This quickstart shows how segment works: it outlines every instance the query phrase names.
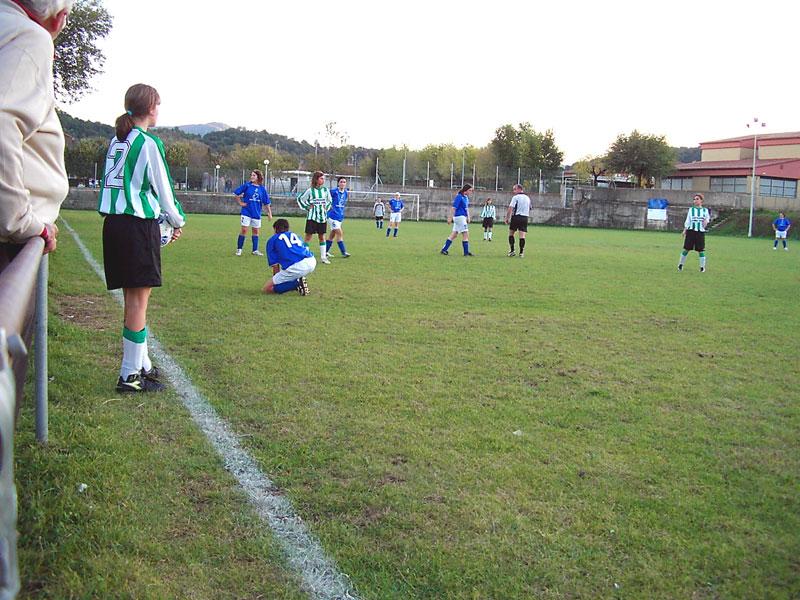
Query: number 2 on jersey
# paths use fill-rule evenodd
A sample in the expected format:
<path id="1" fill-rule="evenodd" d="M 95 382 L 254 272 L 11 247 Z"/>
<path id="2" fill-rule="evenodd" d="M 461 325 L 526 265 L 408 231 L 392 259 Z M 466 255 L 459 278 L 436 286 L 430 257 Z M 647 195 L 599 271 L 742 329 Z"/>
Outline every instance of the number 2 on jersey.
<path id="1" fill-rule="evenodd" d="M 129 150 L 131 145 L 126 141 L 117 141 L 109 147 L 109 152 L 107 156 L 107 160 L 113 160 L 114 164 L 105 177 L 105 187 L 110 188 L 117 188 L 122 189 L 124 186 L 124 168 Z"/>

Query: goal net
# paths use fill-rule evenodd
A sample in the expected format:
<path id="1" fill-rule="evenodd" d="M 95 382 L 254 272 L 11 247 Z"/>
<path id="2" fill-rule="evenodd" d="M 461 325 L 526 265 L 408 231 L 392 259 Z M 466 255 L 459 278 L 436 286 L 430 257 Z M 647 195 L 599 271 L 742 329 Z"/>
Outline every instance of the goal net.
<path id="1" fill-rule="evenodd" d="M 372 205 L 380 199 L 386 206 L 386 217 L 388 220 L 389 212 L 389 200 L 396 196 L 394 192 L 356 191 L 352 190 L 348 190 L 348 197 L 349 201 L 360 201 Z M 404 204 L 403 218 L 410 218 L 419 222 L 420 204 L 420 194 L 399 192 L 397 194 Z"/>

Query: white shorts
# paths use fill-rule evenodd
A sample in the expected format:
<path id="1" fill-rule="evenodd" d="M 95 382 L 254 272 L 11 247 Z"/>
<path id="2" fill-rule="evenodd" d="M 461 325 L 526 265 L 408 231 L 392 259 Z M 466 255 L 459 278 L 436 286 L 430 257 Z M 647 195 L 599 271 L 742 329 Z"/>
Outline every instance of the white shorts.
<path id="1" fill-rule="evenodd" d="M 291 265 L 286 269 L 282 269 L 271 278 L 274 285 L 277 285 L 298 279 L 307 275 L 314 271 L 316 266 L 316 260 L 314 256 L 308 257 Z"/>
<path id="2" fill-rule="evenodd" d="M 775 234 L 775 238 L 778 239 L 786 239 L 788 231 L 776 231 Z"/>
<path id="3" fill-rule="evenodd" d="M 453 216 L 453 226 L 452 231 L 458 233 L 463 233 L 468 231 L 468 224 L 466 216 Z"/>
<path id="4" fill-rule="evenodd" d="M 401 213 L 399 212 L 394 212 L 390 213 L 390 219 L 389 217 L 390 222 L 396 223 L 400 223 L 401 221 Z"/>
<path id="5" fill-rule="evenodd" d="M 253 219 L 250 217 L 241 214 L 241 226 L 246 227 L 261 228 L 261 219 Z"/>
<path id="6" fill-rule="evenodd" d="M 342 221 L 340 221 L 329 218 L 327 224 L 328 222 L 328 226 L 331 231 L 336 230 L 341 230 L 342 228 Z"/>

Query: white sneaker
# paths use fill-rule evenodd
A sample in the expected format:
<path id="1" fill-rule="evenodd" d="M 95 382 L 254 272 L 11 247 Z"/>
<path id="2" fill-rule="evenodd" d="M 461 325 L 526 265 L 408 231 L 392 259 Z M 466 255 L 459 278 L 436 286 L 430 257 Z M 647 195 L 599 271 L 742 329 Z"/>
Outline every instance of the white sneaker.
<path id="1" fill-rule="evenodd" d="M 784 251 L 788 251 L 788 247 L 784 247 Z"/>
<path id="2" fill-rule="evenodd" d="M 256 256 L 265 256 L 260 251 L 256 250 L 251 253 Z"/>
<path id="3" fill-rule="evenodd" d="M 237 249 L 235 253 L 236 256 L 241 256 L 242 254 L 242 249 Z"/>
<path id="4" fill-rule="evenodd" d="M 777 250 L 777 246 L 775 246 L 774 245 L 773 250 Z"/>
<path id="5" fill-rule="evenodd" d="M 326 257 L 322 257 L 321 260 L 322 263 L 327 264 L 331 264 L 328 258 Z"/>

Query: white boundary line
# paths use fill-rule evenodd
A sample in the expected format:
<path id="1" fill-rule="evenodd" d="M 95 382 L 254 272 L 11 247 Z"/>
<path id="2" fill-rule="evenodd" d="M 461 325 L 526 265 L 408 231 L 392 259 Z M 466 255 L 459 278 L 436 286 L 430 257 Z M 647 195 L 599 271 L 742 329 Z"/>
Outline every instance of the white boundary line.
<path id="1" fill-rule="evenodd" d="M 233 475 L 244 490 L 260 518 L 268 524 L 281 544 L 289 565 L 301 577 L 304 589 L 313 600 L 359 600 L 347 575 L 339 571 L 332 559 L 328 557 L 317 539 L 305 526 L 300 516 L 296 514 L 291 504 L 267 475 L 262 472 L 253 458 L 239 443 L 229 424 L 219 416 L 209 402 L 193 384 L 181 367 L 163 348 L 154 336 L 148 335 L 150 349 L 159 366 L 198 426 L 219 454 L 226 469 Z M 104 283 L 104 271 L 81 240 L 77 232 L 61 217 L 66 228 L 72 236 L 86 260 Z M 112 294 L 121 304 L 123 299 L 121 290 L 113 290 Z"/>

